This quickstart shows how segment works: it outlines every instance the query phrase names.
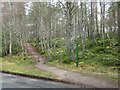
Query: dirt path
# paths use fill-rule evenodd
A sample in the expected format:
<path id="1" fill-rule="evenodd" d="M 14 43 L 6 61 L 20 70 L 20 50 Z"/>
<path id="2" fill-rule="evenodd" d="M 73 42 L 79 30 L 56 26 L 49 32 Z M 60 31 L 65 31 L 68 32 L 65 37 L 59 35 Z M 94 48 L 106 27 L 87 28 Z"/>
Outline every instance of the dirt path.
<path id="1" fill-rule="evenodd" d="M 72 82 L 70 83 L 82 84 L 87 85 L 91 87 L 102 88 L 118 88 L 118 84 L 116 83 L 110 82 L 100 79 L 89 76 L 85 76 L 84 74 L 84 76 L 81 74 L 77 73 L 62 69 L 46 65 L 47 64 L 43 64 L 44 60 L 44 58 L 40 55 L 39 55 L 32 45 L 28 43 L 25 47 L 28 52 L 32 57 L 34 60 L 38 60 L 38 58 L 40 62 L 37 63 L 36 66 L 38 68 L 45 71 L 51 72 L 59 76 L 60 78 L 61 79 L 65 81 Z"/>

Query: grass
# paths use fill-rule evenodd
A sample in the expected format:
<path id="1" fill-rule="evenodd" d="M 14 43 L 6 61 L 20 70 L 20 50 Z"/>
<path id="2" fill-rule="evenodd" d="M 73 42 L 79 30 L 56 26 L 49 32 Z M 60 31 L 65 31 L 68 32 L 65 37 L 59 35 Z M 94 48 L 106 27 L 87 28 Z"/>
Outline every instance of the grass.
<path id="1" fill-rule="evenodd" d="M 59 62 L 55 61 L 51 61 L 53 62 L 50 62 L 47 64 L 57 67 L 71 71 L 80 73 L 84 75 L 88 75 L 100 78 L 104 78 L 102 79 L 117 81 L 118 79 L 118 70 L 114 68 L 117 68 L 115 67 L 105 67 L 93 64 L 87 64 L 83 62 L 79 62 L 79 67 L 76 67 L 76 65 L 73 61 L 71 64 L 67 64 L 61 63 L 58 61 Z"/>
<path id="2" fill-rule="evenodd" d="M 0 67 L 0 71 L 1 70 L 17 73 L 24 74 L 37 76 L 53 79 L 58 79 L 58 76 L 54 75 L 53 73 L 47 72 L 37 69 L 34 65 L 35 65 L 35 61 L 32 60 L 30 56 L 25 56 L 19 55 L 21 56 L 6 56 L 2 58 L 0 58 L 0 66 L 1 66 L 3 67 Z"/>

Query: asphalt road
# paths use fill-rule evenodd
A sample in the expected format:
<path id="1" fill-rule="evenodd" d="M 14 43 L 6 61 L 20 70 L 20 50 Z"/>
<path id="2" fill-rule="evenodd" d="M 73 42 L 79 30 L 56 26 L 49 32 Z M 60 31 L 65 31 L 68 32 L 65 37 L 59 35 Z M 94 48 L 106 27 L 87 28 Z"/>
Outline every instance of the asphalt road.
<path id="1" fill-rule="evenodd" d="M 2 72 L 2 75 L 0 75 L 1 80 L 2 78 L 2 82 L 0 82 L 0 86 L 2 83 L 2 88 L 83 88 L 86 86 L 80 85 L 76 85 L 64 83 L 56 82 L 51 81 L 34 79 L 20 76 L 8 74 L 3 74 Z"/>

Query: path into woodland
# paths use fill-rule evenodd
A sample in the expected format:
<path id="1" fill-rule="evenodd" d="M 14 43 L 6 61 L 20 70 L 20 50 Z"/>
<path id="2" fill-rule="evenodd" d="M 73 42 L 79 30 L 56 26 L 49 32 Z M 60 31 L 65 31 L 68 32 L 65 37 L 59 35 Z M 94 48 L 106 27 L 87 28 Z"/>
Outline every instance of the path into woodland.
<path id="1" fill-rule="evenodd" d="M 35 48 L 29 43 L 28 42 L 25 46 L 26 49 L 28 53 L 32 56 L 33 60 L 37 60 L 37 62 L 35 66 L 41 70 L 47 71 L 48 72 L 52 72 L 54 74 L 59 76 L 59 80 L 60 79 L 64 81 L 76 84 L 80 84 L 81 86 L 81 84 L 89 87 L 102 88 L 118 88 L 118 83 L 117 83 L 110 81 L 102 80 L 102 79 L 89 76 L 80 74 L 81 73 L 77 73 L 62 69 L 55 67 L 54 67 L 44 64 L 45 60 L 45 58 L 39 54 Z"/>

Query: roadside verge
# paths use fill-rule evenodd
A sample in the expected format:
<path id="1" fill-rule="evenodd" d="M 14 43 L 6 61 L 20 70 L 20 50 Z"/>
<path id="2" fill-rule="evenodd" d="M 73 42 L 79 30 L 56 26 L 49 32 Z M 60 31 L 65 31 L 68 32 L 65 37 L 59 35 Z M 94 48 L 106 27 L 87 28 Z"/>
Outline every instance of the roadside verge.
<path id="1" fill-rule="evenodd" d="M 1 71 L 0 72 L 1 73 L 10 74 L 24 77 L 36 79 L 43 79 L 44 80 L 57 82 L 64 83 L 71 84 L 80 85 L 78 84 L 77 84 L 69 82 L 63 80 L 57 79 L 48 78 L 39 76 L 32 75 L 28 74 L 30 75 L 26 74 L 13 72 L 3 70 Z"/>

